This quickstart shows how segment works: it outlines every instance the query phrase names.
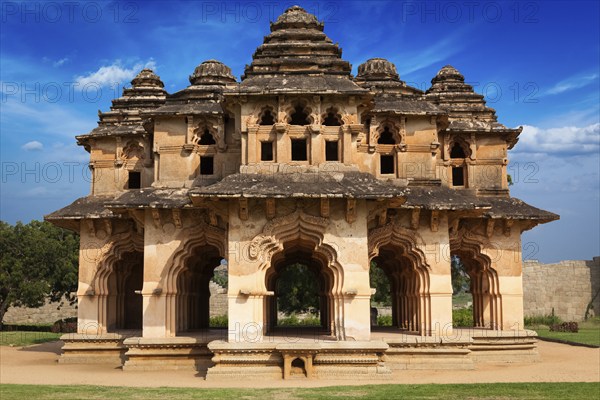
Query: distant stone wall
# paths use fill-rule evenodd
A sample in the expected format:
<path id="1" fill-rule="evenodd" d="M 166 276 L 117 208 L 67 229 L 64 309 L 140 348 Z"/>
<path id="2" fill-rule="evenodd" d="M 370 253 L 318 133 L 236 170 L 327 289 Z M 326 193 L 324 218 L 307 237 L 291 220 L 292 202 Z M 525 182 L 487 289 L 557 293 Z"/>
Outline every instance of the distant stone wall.
<path id="1" fill-rule="evenodd" d="M 219 285 L 212 281 L 209 284 L 209 289 L 211 294 L 210 299 L 209 308 L 210 306 L 210 316 L 216 316 L 225 315 L 228 313 L 228 309 L 227 290 Z"/>
<path id="2" fill-rule="evenodd" d="M 61 302 L 46 302 L 43 306 L 38 308 L 18 307 L 10 307 L 4 315 L 3 323 L 8 325 L 35 324 L 51 324 L 61 319 L 73 317 L 77 317 L 77 307 L 76 303 L 72 305 L 65 299 Z"/>
<path id="3" fill-rule="evenodd" d="M 600 271 L 600 258 L 595 256 L 593 260 L 562 261 L 555 264 L 542 264 L 536 261 L 524 261 L 523 266 L 524 316 L 534 316 L 551 314 L 553 309 L 555 314 L 565 321 L 580 321 L 584 319 L 586 308 L 594 296 L 593 307 L 589 315 L 600 315 Z"/>

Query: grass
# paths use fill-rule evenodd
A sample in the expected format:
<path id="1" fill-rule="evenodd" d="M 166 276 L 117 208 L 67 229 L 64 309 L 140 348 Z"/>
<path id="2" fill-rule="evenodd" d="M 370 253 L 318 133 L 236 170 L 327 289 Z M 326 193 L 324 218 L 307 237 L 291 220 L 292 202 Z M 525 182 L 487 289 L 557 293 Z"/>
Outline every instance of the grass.
<path id="1" fill-rule="evenodd" d="M 329 399 L 333 398 L 378 399 L 442 399 L 446 400 L 467 399 L 596 399 L 600 389 L 600 383 L 522 383 L 418 385 L 392 385 L 337 386 L 316 388 L 239 389 L 166 388 L 141 388 L 85 386 L 17 385 L 0 385 L 0 397 L 4 400 L 31 398 L 42 400 L 61 399 L 83 399 L 87 400 L 102 399 L 163 399 L 167 398 L 188 399 L 227 399 L 234 398 L 248 400 L 258 399 L 262 400 L 273 399 Z"/>
<path id="2" fill-rule="evenodd" d="M 2 331 L 0 334 L 0 345 L 5 346 L 26 346 L 58 340 L 62 334 L 62 333 L 28 331 Z"/>
<path id="3" fill-rule="evenodd" d="M 534 325 L 529 327 L 537 332 L 539 337 L 544 338 L 556 339 L 589 345 L 600 346 L 600 317 L 596 317 L 587 321 L 579 323 L 579 332 L 575 333 L 569 332 L 556 332 L 550 331 L 548 326 L 542 325 Z"/>

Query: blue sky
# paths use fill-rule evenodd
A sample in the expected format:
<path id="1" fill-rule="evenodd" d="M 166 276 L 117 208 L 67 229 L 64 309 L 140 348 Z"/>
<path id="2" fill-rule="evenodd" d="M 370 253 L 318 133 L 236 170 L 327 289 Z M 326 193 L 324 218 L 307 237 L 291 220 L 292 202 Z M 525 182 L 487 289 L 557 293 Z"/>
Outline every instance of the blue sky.
<path id="1" fill-rule="evenodd" d="M 402 79 L 425 90 L 436 72 L 447 63 L 455 66 L 498 113 L 499 121 L 510 127 L 525 126 L 519 142 L 510 155 L 509 171 L 515 182 L 510 194 L 531 204 L 560 214 L 562 220 L 537 227 L 523 236 L 524 257 L 550 262 L 566 259 L 589 259 L 600 254 L 600 185 L 600 51 L 599 2 L 520 1 L 436 2 L 382 1 L 338 2 L 298 1 L 300 5 L 324 21 L 326 34 L 343 48 L 343 58 L 352 63 L 354 74 L 359 64 L 372 57 L 384 57 L 395 63 Z M 11 223 L 39 218 L 89 193 L 88 154 L 75 144 L 74 136 L 95 128 L 98 110 L 109 110 L 110 102 L 144 65 L 156 69 L 170 94 L 185 87 L 196 65 L 213 57 L 230 66 L 238 79 L 265 35 L 269 34 L 269 23 L 293 3 L 272 1 L 237 2 L 229 1 L 16 2 L 1 1 L 0 113 L 1 175 L 0 218 Z"/>

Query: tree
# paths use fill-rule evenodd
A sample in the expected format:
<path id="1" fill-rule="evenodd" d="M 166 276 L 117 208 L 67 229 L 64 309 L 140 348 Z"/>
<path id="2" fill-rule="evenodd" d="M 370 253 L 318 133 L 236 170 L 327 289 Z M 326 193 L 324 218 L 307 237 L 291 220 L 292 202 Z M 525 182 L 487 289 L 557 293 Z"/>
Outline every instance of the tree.
<path id="1" fill-rule="evenodd" d="M 462 292 L 466 292 L 469 288 L 470 279 L 459 257 L 455 256 L 451 256 L 451 275 L 453 291 L 453 294 L 457 294 Z"/>
<path id="2" fill-rule="evenodd" d="M 70 294 L 76 290 L 78 281 L 78 260 L 79 238 L 76 234 L 54 226 L 49 223 L 32 220 L 28 225 L 20 222 L 13 226 L 0 220 L 0 325 L 9 306 L 40 307 L 48 297 L 51 301 L 58 301 L 65 295 L 69 301 L 74 302 L 74 297 Z"/>
<path id="3" fill-rule="evenodd" d="M 391 300 L 390 283 L 388 278 L 386 274 L 375 262 L 371 262 L 371 267 L 369 272 L 370 282 L 370 287 L 375 288 L 376 290 L 375 294 L 372 298 L 372 302 L 378 303 L 384 306 L 391 306 Z"/>
<path id="4" fill-rule="evenodd" d="M 311 308 L 319 309 L 319 293 L 318 280 L 314 273 L 306 266 L 301 264 L 293 264 L 284 268 L 281 272 L 277 284 L 277 293 L 278 309 L 285 313 L 304 312 Z"/>

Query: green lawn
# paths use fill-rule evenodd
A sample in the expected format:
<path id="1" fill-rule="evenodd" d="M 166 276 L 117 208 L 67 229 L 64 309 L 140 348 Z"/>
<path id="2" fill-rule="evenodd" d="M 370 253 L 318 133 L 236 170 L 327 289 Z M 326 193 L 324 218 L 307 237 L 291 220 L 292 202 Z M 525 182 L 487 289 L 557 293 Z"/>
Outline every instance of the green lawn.
<path id="1" fill-rule="evenodd" d="M 62 334 L 60 333 L 45 332 L 25 331 L 0 331 L 0 345 L 5 346 L 25 346 L 58 340 Z"/>
<path id="2" fill-rule="evenodd" d="M 579 332 L 575 333 L 567 332 L 551 332 L 548 326 L 542 325 L 534 325 L 527 327 L 536 331 L 539 337 L 543 338 L 558 339 L 577 343 L 600 346 L 600 318 L 595 318 L 584 322 L 579 323 Z"/>
<path id="3" fill-rule="evenodd" d="M 33 398 L 42 400 L 51 399 L 80 399 L 84 400 L 105 399 L 168 399 L 172 398 L 183 399 L 228 399 L 232 398 L 248 400 L 287 399 L 329 399 L 333 398 L 374 399 L 442 399 L 446 400 L 461 399 L 596 399 L 600 390 L 600 383 L 504 383 L 500 384 L 396 385 L 341 386 L 318 388 L 239 389 L 160 388 L 146 388 L 79 386 L 19 385 L 0 385 L 0 396 L 3 400 Z"/>

